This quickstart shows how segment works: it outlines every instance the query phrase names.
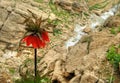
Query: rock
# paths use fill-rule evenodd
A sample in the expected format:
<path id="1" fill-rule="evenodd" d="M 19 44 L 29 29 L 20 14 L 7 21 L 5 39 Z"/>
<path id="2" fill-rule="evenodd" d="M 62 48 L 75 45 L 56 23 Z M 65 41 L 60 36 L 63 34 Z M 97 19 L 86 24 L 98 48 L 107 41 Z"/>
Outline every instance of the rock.
<path id="1" fill-rule="evenodd" d="M 91 28 L 87 27 L 83 30 L 86 34 L 87 33 L 91 32 Z"/>
<path id="2" fill-rule="evenodd" d="M 54 2 L 56 3 L 55 4 L 59 5 L 59 6 L 68 11 L 72 11 L 72 2 L 70 0 L 64 1 L 66 0 L 58 0 Z"/>
<path id="3" fill-rule="evenodd" d="M 4 24 L 8 26 L 7 24 L 12 23 L 14 23 L 19 24 L 24 22 L 25 18 L 24 18 L 20 15 L 14 12 L 11 12 L 11 13 L 8 18 L 6 23 Z M 19 20 L 18 21 L 18 19 L 19 19 Z M 14 25 L 13 24 L 13 26 L 14 26 Z M 21 28 L 22 28 L 22 27 L 21 26 Z M 18 29 L 18 28 L 17 27 L 17 29 Z"/>
<path id="4" fill-rule="evenodd" d="M 10 5 L 8 8 L 7 6 L 7 11 L 10 12 L 12 12 L 13 9 Z"/>
<path id="5" fill-rule="evenodd" d="M 120 17 L 120 16 L 113 16 L 111 17 L 110 17 L 105 21 L 104 26 L 110 27 L 110 28 L 114 27 L 118 28 L 120 25 L 120 19 L 119 21 Z"/>
<path id="6" fill-rule="evenodd" d="M 72 8 L 74 11 L 81 12 L 84 10 L 84 6 L 86 5 L 81 5 L 81 4 L 77 2 L 73 2 L 75 3 L 72 3 Z"/>
<path id="7" fill-rule="evenodd" d="M 80 83 L 95 83 L 99 80 L 98 79 L 95 75 L 89 73 L 85 73 L 81 78 L 81 79 Z"/>
<path id="8" fill-rule="evenodd" d="M 0 5 L 0 7 L 4 8 L 11 7 L 9 6 L 14 7 L 15 5 L 15 0 L 8 0 L 10 1 L 6 0 L 1 0 Z"/>
<path id="9" fill-rule="evenodd" d="M 11 32 L 1 30 L 0 33 L 0 37 L 1 35 L 0 40 L 1 41 L 7 44 L 7 48 L 10 44 L 18 44 L 18 43 L 20 40 L 20 35 L 22 37 L 20 34 L 19 36 L 20 32 L 16 33 L 18 32 L 9 33 Z M 9 35 L 9 36 L 8 37 L 8 35 Z"/>
<path id="10" fill-rule="evenodd" d="M 27 11 L 29 10 L 33 13 L 37 15 L 39 17 L 41 17 L 42 15 L 43 19 L 48 17 L 48 15 L 44 12 L 39 9 L 39 8 L 31 6 L 31 5 L 24 3 L 19 4 L 21 3 L 17 3 L 16 5 L 15 12 L 19 14 L 23 15 L 27 16 L 25 15 L 30 16 L 32 14 Z"/>
<path id="11" fill-rule="evenodd" d="M 0 36 L 0 40 L 6 42 L 8 45 L 8 43 L 11 44 L 9 43 L 14 44 L 18 44 L 19 41 L 23 35 L 24 31 L 25 33 L 24 27 L 26 27 L 18 23 L 25 21 L 24 20 L 24 18 L 20 16 L 20 15 L 13 12 L 9 15 L 9 16 L 5 22 L 3 27 L 2 28 L 0 32 L 1 38 Z"/>
<path id="12" fill-rule="evenodd" d="M 54 50 L 59 53 L 63 53 L 62 54 L 67 52 L 67 50 L 65 46 L 57 46 Z"/>
<path id="13" fill-rule="evenodd" d="M 99 79 L 98 83 L 106 83 L 101 79 Z"/>
<path id="14" fill-rule="evenodd" d="M 80 83 L 80 79 L 81 75 L 76 75 L 78 76 L 73 77 L 70 81 L 69 83 Z"/>
<path id="15" fill-rule="evenodd" d="M 6 19 L 8 15 L 8 14 L 7 10 L 0 8 L 0 21 L 3 23 Z"/>
<path id="16" fill-rule="evenodd" d="M 35 7 L 39 7 L 41 5 L 39 3 L 32 1 L 31 0 L 31 5 Z"/>
<path id="17" fill-rule="evenodd" d="M 84 35 L 84 37 L 83 35 L 80 41 L 81 43 L 90 42 L 92 41 L 92 36 L 88 35 Z"/>

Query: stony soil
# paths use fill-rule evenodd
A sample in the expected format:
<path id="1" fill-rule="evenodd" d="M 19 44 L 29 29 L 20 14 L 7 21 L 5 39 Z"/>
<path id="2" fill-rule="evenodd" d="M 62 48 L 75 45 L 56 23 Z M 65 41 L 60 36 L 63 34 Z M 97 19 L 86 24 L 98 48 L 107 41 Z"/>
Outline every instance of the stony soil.
<path id="1" fill-rule="evenodd" d="M 44 56 L 44 58 L 38 62 L 38 69 L 41 75 L 47 74 L 52 80 L 53 83 L 108 83 L 108 80 L 112 74 L 113 68 L 106 58 L 106 54 L 108 49 L 111 45 L 119 45 L 120 39 L 120 33 L 114 35 L 110 33 L 110 28 L 120 26 L 120 17 L 116 15 L 117 16 L 111 17 L 111 18 L 105 25 L 105 27 L 101 26 L 96 29 L 92 31 L 87 29 L 84 31 L 88 33 L 88 35 L 83 36 L 81 40 L 74 46 L 70 47 L 67 50 L 64 44 L 68 38 L 75 34 L 73 33 L 74 25 L 77 24 L 83 24 L 88 21 L 89 16 L 86 17 L 83 14 L 83 12 L 87 12 L 88 14 L 94 13 L 98 15 L 99 15 L 103 12 L 107 11 L 108 9 L 112 7 L 113 1 L 110 2 L 108 6 L 107 6 L 103 9 L 97 10 L 93 10 L 89 13 L 87 7 L 96 4 L 95 1 L 91 1 L 87 4 L 86 5 L 85 1 L 81 2 L 83 6 L 80 4 L 74 5 L 78 1 L 69 0 L 64 2 L 63 0 L 54 0 L 55 4 L 63 10 L 71 12 L 77 14 L 81 14 L 77 16 L 76 15 L 70 16 L 68 14 L 67 21 L 63 20 L 64 16 L 60 17 L 56 15 L 51 11 L 49 6 L 48 5 L 48 0 L 43 0 L 42 4 L 34 1 L 32 0 L 0 0 L 0 83 L 14 83 L 14 80 L 19 79 L 20 75 L 24 77 L 26 75 L 25 72 L 28 68 L 30 73 L 33 72 L 33 68 L 32 61 L 34 59 L 33 54 L 33 49 L 31 48 L 27 48 L 23 46 L 19 47 L 18 46 L 20 40 L 23 36 L 25 32 L 24 28 L 26 27 L 21 23 L 25 20 L 24 16 L 31 16 L 27 9 L 31 10 L 34 13 L 39 17 L 39 16 L 43 16 L 43 18 L 47 18 L 50 12 L 50 17 L 49 17 L 51 20 L 58 19 L 64 22 L 60 24 L 55 28 L 62 30 L 62 34 L 58 34 L 55 36 L 51 33 L 49 34 L 50 36 L 51 41 L 46 48 L 38 50 L 38 59 Z M 114 73 L 115 78 L 114 83 L 119 83 L 119 74 Z M 26 69 L 26 67 L 19 71 L 20 67 L 25 64 L 29 65 Z M 49 27 L 49 31 L 53 31 L 53 28 Z M 118 0 L 115 0 L 114 4 L 117 3 Z M 100 0 L 101 2 L 105 0 Z M 26 63 L 30 61 L 31 59 L 30 63 Z M 118 11 L 118 15 L 120 14 Z"/>

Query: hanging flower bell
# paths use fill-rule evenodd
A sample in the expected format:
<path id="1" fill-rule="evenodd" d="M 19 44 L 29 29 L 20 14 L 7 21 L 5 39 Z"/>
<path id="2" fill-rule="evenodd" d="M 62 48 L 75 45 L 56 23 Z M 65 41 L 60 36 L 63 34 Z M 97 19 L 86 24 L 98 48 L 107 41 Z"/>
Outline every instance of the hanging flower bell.
<path id="1" fill-rule="evenodd" d="M 22 41 L 26 43 L 27 47 L 28 46 L 32 45 L 33 48 L 44 48 L 46 44 L 46 42 L 49 42 L 48 32 L 44 31 L 41 35 L 41 38 L 38 38 L 40 37 L 36 34 L 32 34 L 25 37 L 24 38 Z"/>
<path id="2" fill-rule="evenodd" d="M 31 46 L 34 48 L 44 48 L 47 42 L 50 42 L 49 35 L 48 37 L 48 32 L 44 30 L 46 29 L 42 28 L 41 27 L 42 22 L 45 22 L 45 20 L 42 20 L 42 17 L 38 18 L 32 13 L 33 18 L 27 18 L 24 23 L 26 24 L 26 29 L 27 33 L 31 33 L 30 34 L 24 37 L 22 41 L 23 42 L 25 42 L 27 46 L 33 45 Z"/>

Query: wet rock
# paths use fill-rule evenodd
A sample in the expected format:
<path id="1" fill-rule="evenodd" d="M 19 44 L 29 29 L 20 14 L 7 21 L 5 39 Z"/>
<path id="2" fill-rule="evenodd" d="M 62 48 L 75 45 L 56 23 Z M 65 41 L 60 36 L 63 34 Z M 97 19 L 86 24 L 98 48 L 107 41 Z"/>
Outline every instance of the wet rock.
<path id="1" fill-rule="evenodd" d="M 111 27 L 109 28 L 115 27 L 116 27 L 116 28 L 120 26 L 120 19 L 119 21 L 120 17 L 120 16 L 111 16 L 113 17 L 109 17 L 109 20 L 108 18 L 104 24 L 104 26 Z"/>
<path id="2" fill-rule="evenodd" d="M 92 41 L 92 36 L 88 35 L 84 35 L 84 37 L 83 35 L 80 41 L 81 43 L 90 42 Z"/>
<path id="3" fill-rule="evenodd" d="M 82 31 L 86 33 L 87 33 L 91 32 L 91 28 L 87 27 Z"/>
<path id="4" fill-rule="evenodd" d="M 70 81 L 69 83 L 80 83 L 80 79 L 81 75 L 76 75 L 78 76 L 73 77 Z"/>

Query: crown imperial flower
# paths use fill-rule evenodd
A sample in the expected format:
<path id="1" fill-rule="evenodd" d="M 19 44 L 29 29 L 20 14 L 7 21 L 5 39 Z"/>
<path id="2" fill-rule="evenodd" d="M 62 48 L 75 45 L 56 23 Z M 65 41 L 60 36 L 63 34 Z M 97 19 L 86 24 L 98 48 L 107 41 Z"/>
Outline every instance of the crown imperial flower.
<path id="1" fill-rule="evenodd" d="M 28 47 L 29 46 L 32 45 L 34 49 L 35 48 L 44 48 L 46 44 L 46 41 L 49 42 L 48 39 L 47 39 L 43 37 L 42 38 L 41 40 L 38 35 L 29 35 L 27 36 L 23 39 L 23 43 L 24 41 Z M 48 37 L 48 36 L 47 35 L 47 37 Z M 44 40 L 43 41 L 43 39 L 44 39 Z"/>
<path id="2" fill-rule="evenodd" d="M 38 18 L 32 13 L 33 18 L 27 18 L 24 23 L 26 24 L 26 29 L 27 33 L 31 33 L 29 35 L 25 36 L 22 40 L 22 42 L 25 42 L 27 46 L 33 45 L 31 46 L 34 48 L 44 48 L 47 42 L 50 42 L 49 35 L 48 37 L 48 33 L 49 32 L 45 31 L 45 29 L 41 27 L 42 22 L 45 22 L 45 20 L 42 20 L 42 17 Z"/>

